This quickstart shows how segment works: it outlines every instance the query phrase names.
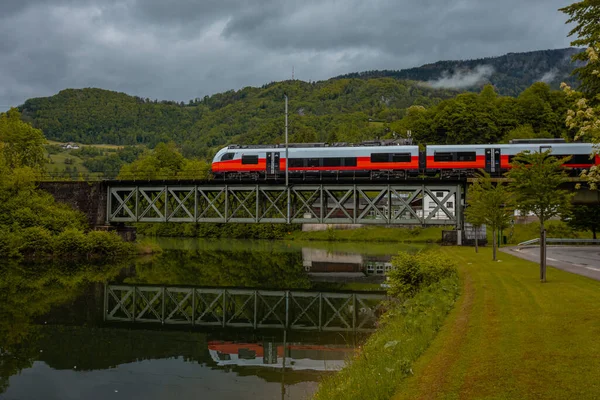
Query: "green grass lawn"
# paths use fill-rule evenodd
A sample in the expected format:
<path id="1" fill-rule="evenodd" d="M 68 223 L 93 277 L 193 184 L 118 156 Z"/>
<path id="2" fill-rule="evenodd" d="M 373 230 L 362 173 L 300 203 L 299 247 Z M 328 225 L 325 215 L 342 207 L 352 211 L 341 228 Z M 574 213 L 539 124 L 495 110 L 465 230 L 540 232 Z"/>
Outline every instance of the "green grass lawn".
<path id="1" fill-rule="evenodd" d="M 413 366 L 414 375 L 400 382 L 395 399 L 600 399 L 600 282 L 552 268 L 548 269 L 548 283 L 539 283 L 538 265 L 507 254 L 500 254 L 501 262 L 491 262 L 491 249 L 481 249 L 479 255 L 471 248 L 450 247 L 441 249 L 459 260 L 462 286 L 462 294 L 431 346 Z"/>

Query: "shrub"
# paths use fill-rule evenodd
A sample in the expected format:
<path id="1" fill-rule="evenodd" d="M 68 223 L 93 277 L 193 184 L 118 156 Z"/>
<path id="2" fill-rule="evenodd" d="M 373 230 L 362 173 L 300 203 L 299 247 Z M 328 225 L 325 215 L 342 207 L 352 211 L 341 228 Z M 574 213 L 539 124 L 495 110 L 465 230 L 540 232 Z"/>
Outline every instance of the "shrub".
<path id="1" fill-rule="evenodd" d="M 86 246 L 88 253 L 97 256 L 101 256 L 114 257 L 128 252 L 130 246 L 126 243 L 114 232 L 96 231 L 92 231 L 87 234 L 87 241 Z"/>
<path id="2" fill-rule="evenodd" d="M 21 238 L 19 246 L 19 250 L 22 254 L 29 255 L 35 255 L 52 253 L 53 249 L 53 238 L 51 232 L 44 228 L 35 226 L 21 230 Z"/>
<path id="3" fill-rule="evenodd" d="M 390 287 L 388 291 L 391 296 L 404 298 L 408 297 L 412 297 L 423 288 L 427 287 L 434 283 L 457 274 L 456 264 L 452 258 L 434 251 L 424 251 L 414 254 L 401 252 L 391 260 L 394 268 L 388 275 Z"/>
<path id="4" fill-rule="evenodd" d="M 88 243 L 85 234 L 80 230 L 73 228 L 68 228 L 59 234 L 56 238 L 54 246 L 54 253 L 63 256 L 77 256 L 87 254 L 88 250 Z"/>

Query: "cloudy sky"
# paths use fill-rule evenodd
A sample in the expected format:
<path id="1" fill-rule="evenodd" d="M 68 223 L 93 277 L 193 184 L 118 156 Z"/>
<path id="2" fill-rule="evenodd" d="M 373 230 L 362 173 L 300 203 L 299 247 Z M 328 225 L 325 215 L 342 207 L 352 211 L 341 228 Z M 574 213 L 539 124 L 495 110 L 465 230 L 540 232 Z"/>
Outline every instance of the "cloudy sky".
<path id="1" fill-rule="evenodd" d="M 231 89 L 238 89 L 291 78 L 293 66 L 297 80 L 320 80 L 344 73 L 376 69 L 401 69 L 443 59 L 464 59 L 500 55 L 504 53 L 567 47 L 569 43 L 565 18 L 557 9 L 574 1 L 567 0 L 256 0 L 1 0 L 0 5 L 0 111 L 11 105 L 18 105 L 28 98 L 51 95 L 65 88 L 98 87 L 146 97 L 183 101 Z"/>

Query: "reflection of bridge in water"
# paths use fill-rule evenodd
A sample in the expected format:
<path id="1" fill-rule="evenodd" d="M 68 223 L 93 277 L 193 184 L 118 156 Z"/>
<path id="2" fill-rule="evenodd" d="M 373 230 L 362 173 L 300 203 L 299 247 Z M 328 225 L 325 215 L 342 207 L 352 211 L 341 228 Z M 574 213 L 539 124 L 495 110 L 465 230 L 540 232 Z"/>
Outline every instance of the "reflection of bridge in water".
<path id="1" fill-rule="evenodd" d="M 207 327 L 270 329 L 364 332 L 374 331 L 378 317 L 382 309 L 382 302 L 386 297 L 383 292 L 317 292 L 286 290 L 273 291 L 265 290 L 158 286 L 130 285 L 111 285 L 105 285 L 104 304 L 104 321 L 114 321 L 144 323 L 153 323 Z"/>

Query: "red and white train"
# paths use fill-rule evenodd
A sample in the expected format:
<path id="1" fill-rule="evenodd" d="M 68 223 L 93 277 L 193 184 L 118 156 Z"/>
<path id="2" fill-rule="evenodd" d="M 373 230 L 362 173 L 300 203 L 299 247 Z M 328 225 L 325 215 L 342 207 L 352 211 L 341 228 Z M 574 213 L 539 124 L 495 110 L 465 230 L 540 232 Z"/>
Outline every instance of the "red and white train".
<path id="1" fill-rule="evenodd" d="M 417 145 L 368 145 L 344 146 L 321 144 L 293 144 L 288 147 L 289 166 L 288 171 L 290 178 L 321 178 L 368 177 L 372 179 L 407 178 L 426 175 L 453 178 L 468 176 L 477 170 L 482 169 L 493 175 L 501 175 L 509 169 L 512 158 L 519 153 L 525 151 L 533 152 L 551 150 L 551 154 L 559 157 L 572 156 L 564 166 L 576 172 L 600 164 L 600 159 L 598 155 L 592 158 L 592 143 L 566 143 L 560 140 L 531 140 L 516 140 L 508 144 L 438 145 L 428 145 L 422 153 Z M 220 150 L 215 156 L 212 163 L 212 172 L 216 178 L 231 179 L 251 178 L 255 179 L 270 178 L 280 178 L 285 174 L 286 160 L 285 145 L 254 145 L 246 146 L 232 145 Z"/>

